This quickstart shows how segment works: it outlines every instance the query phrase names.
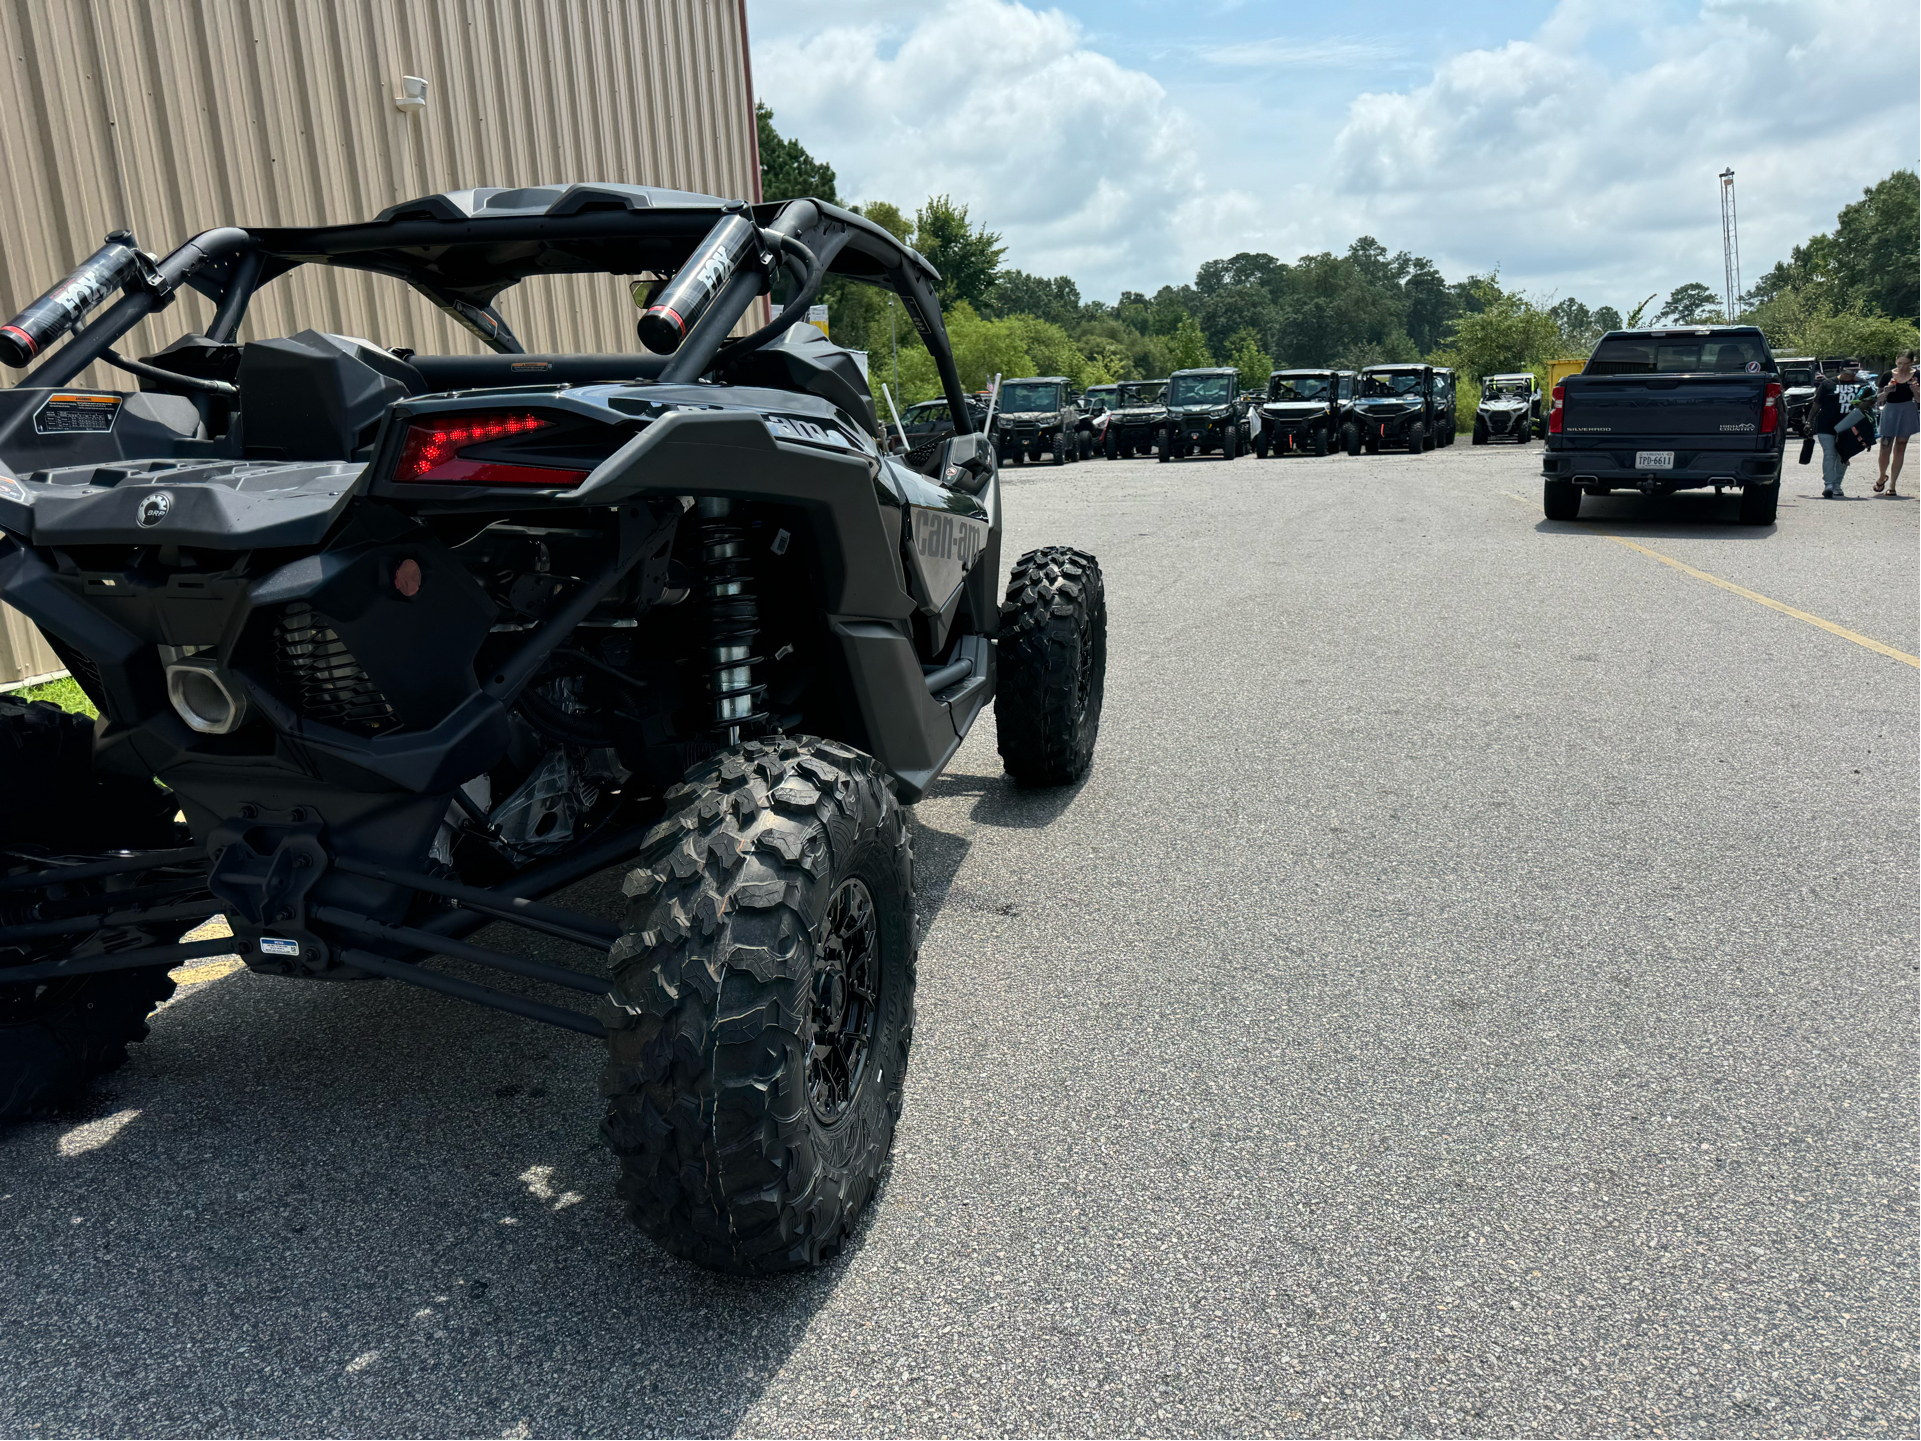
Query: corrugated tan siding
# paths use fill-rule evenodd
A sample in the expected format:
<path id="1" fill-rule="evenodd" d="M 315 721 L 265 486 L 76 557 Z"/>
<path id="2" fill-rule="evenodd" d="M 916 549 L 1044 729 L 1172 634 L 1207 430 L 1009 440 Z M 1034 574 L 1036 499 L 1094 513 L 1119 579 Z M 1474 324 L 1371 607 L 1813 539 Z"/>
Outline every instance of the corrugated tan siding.
<path id="1" fill-rule="evenodd" d="M 368 219 L 397 202 L 444 190 L 588 180 L 654 184 L 752 200 L 759 191 L 743 0 L 88 0 L 0 0 L 0 27 L 11 81 L 0 109 L 0 316 L 10 316 L 98 247 L 108 230 L 132 228 L 145 249 L 163 253 L 196 232 L 224 224 L 309 225 Z M 433 353 L 476 352 L 481 344 L 398 281 L 308 266 L 276 282 L 253 301 L 241 338 L 287 334 L 309 327 Z M 637 349 L 626 287 L 614 277 L 555 276 L 524 283 L 500 298 L 501 311 L 529 349 L 606 352 Z M 118 348 L 143 356 L 211 320 L 210 303 L 184 290 L 172 308 L 138 327 Z M 405 74 L 430 81 L 425 111 L 395 108 Z M 130 390 L 132 379 L 96 365 L 77 383 Z M 0 639 L 0 682 L 11 659 Z"/>

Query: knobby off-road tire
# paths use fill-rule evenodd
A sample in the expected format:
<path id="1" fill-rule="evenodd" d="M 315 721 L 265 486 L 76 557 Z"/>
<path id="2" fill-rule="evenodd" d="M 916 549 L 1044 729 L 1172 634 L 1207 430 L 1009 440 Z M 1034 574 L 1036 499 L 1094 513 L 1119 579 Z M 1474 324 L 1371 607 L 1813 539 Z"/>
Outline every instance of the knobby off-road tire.
<path id="1" fill-rule="evenodd" d="M 1473 424 L 1472 439 L 1471 444 L 1478 446 L 1487 444 L 1489 439 L 1489 431 L 1485 421 L 1477 417 Z"/>
<path id="2" fill-rule="evenodd" d="M 74 1101 L 92 1077 L 122 1065 L 128 1044 L 146 1039 L 151 1010 L 174 992 L 166 966 L 7 985 L 6 968 L 56 959 L 65 954 L 127 949 L 174 940 L 121 928 L 61 945 L 0 950 L 0 1123 L 42 1114 Z M 43 702 L 24 705 L 0 699 L 0 773 L 7 791 L 0 803 L 0 845 L 40 847 L 53 854 L 98 852 L 113 848 L 160 848 L 173 845 L 173 800 L 150 780 L 94 776 L 91 761 L 91 721 Z M 0 892 L 0 911 L 35 904 L 47 891 Z M 38 869 L 34 864 L 0 857 L 0 874 Z"/>
<path id="3" fill-rule="evenodd" d="M 603 1130 L 621 1165 L 620 1189 L 634 1221 L 669 1252 L 711 1268 L 736 1273 L 774 1273 L 818 1264 L 840 1248 L 874 1189 L 892 1143 L 912 1034 L 919 931 L 913 889 L 913 854 L 904 812 L 877 761 L 836 741 L 778 737 L 734 747 L 701 764 L 667 794 L 668 816 L 647 836 L 640 865 L 625 878 L 628 912 L 611 956 L 615 994 L 602 1090 L 610 1102 Z"/>
<path id="4" fill-rule="evenodd" d="M 1769 485 L 1748 485 L 1742 490 L 1739 509 L 1739 519 L 1742 524 L 1755 525 L 1766 525 L 1776 523 L 1780 486 L 1777 482 Z"/>
<path id="5" fill-rule="evenodd" d="M 1098 562 L 1091 554 L 1065 546 L 1027 552 L 1014 566 L 1000 612 L 998 642 L 999 680 L 995 706 L 998 748 L 1006 770 L 1022 785 L 1043 786 L 1072 784 L 1086 772 L 1096 744 L 1103 700 L 1106 652 L 1106 613 L 1103 580 Z"/>
<path id="6" fill-rule="evenodd" d="M 1580 487 L 1572 481 L 1544 480 L 1544 518 L 1553 521 L 1572 521 L 1578 519 L 1582 492 Z"/>
<path id="7" fill-rule="evenodd" d="M 1111 429 L 1104 436 L 1102 448 L 1105 459 L 1112 461 L 1119 458 L 1120 447 L 1117 436 Z"/>
<path id="8" fill-rule="evenodd" d="M 1265 428 L 1256 433 L 1253 443 L 1256 457 L 1262 459 L 1267 458 L 1270 448 L 1270 440 L 1267 432 Z"/>
<path id="9" fill-rule="evenodd" d="M 1327 456 L 1330 449 L 1328 433 L 1326 427 L 1319 427 L 1314 431 L 1313 453 L 1318 458 Z"/>
<path id="10" fill-rule="evenodd" d="M 1358 457 L 1362 452 L 1362 440 L 1359 428 L 1351 423 L 1342 427 L 1341 436 L 1342 447 L 1350 457 Z"/>

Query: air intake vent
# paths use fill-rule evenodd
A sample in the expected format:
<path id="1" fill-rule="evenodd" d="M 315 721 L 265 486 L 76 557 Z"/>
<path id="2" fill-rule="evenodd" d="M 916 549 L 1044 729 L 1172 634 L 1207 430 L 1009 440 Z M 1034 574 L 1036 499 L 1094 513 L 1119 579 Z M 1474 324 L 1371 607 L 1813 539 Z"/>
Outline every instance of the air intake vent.
<path id="1" fill-rule="evenodd" d="M 393 729 L 398 724 L 392 707 L 333 629 L 304 602 L 289 605 L 274 633 L 277 686 L 283 696 L 306 718 L 337 727 L 369 733 Z"/>
<path id="2" fill-rule="evenodd" d="M 107 709 L 103 687 L 97 668 L 91 659 L 55 635 L 43 632 L 50 646 L 96 710 L 104 713 Z"/>

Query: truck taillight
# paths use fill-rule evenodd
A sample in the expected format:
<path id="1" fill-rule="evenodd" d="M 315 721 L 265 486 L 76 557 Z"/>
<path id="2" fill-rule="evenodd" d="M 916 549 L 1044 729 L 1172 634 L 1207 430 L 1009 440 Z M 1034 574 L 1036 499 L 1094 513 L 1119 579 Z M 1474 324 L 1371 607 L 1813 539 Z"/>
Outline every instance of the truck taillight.
<path id="1" fill-rule="evenodd" d="M 438 415 L 410 422 L 393 478 L 398 483 L 446 483 L 476 485 L 573 486 L 586 476 L 586 471 L 520 464 L 499 459 L 465 459 L 463 453 L 469 447 L 502 440 L 550 427 L 554 423 L 527 412 L 496 412 L 484 414 Z"/>
<path id="2" fill-rule="evenodd" d="M 1552 403 L 1548 423 L 1548 434 L 1562 434 L 1563 421 L 1564 387 L 1556 384 L 1551 393 Z"/>
<path id="3" fill-rule="evenodd" d="M 1775 432 L 1779 429 L 1780 419 L 1780 406 L 1783 387 L 1779 382 L 1770 382 L 1767 386 L 1759 432 L 1766 434 Z"/>

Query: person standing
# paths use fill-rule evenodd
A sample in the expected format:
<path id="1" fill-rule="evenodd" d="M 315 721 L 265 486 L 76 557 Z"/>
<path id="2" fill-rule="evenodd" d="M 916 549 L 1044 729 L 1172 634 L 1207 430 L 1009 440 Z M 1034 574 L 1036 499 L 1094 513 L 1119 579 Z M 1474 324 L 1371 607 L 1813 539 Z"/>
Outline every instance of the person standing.
<path id="1" fill-rule="evenodd" d="M 1842 364 L 1836 376 L 1830 379 L 1824 372 L 1816 375 L 1814 394 L 1809 411 L 1810 425 L 1822 453 L 1823 483 L 1822 499 L 1844 498 L 1842 487 L 1848 460 L 1837 452 L 1835 431 L 1842 414 L 1844 400 L 1852 402 L 1859 363 L 1848 360 Z"/>
<path id="2" fill-rule="evenodd" d="M 1891 498 L 1897 497 L 1896 484 L 1902 468 L 1909 439 L 1921 429 L 1921 408 L 1913 352 L 1907 352 L 1898 357 L 1885 385 L 1878 394 L 1881 404 L 1879 459 L 1879 475 L 1873 491 Z"/>

